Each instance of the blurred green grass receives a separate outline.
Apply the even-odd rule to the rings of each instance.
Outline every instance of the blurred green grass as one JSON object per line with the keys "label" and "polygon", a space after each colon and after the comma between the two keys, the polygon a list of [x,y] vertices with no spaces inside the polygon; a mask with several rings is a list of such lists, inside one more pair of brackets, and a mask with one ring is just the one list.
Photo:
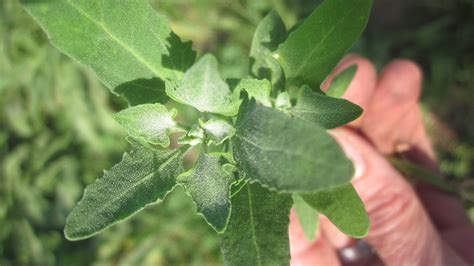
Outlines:
{"label": "blurred green grass", "polygon": [[[62,234],[65,217],[80,197],[84,186],[92,182],[121,158],[123,152],[128,149],[123,132],[110,116],[125,106],[123,99],[112,96],[90,71],[60,53],[49,44],[43,32],[21,8],[17,0],[2,0],[0,6],[0,265],[78,265],[103,264],[152,265],[185,264],[199,265],[222,264],[217,237],[199,216],[194,214],[194,206],[180,190],[174,192],[160,205],[151,207],[124,223],[115,226],[93,239],[76,242],[67,242]],[[456,180],[472,180],[474,173],[474,120],[474,54],[472,50],[474,21],[474,4],[468,0],[445,1],[413,1],[401,14],[388,24],[384,16],[390,6],[381,0],[375,5],[373,17],[366,34],[353,50],[370,58],[380,67],[395,57],[409,58],[421,63],[426,75],[423,103],[431,133],[439,151],[442,168],[449,178]],[[201,54],[208,52],[216,53],[221,63],[223,76],[240,77],[246,74],[248,66],[247,56],[253,32],[259,20],[272,8],[278,9],[288,26],[295,24],[318,4],[321,0],[240,0],[156,0],[151,3],[158,10],[170,17],[174,30],[185,39],[193,40],[195,49]],[[473,203],[466,203],[467,210],[474,216]]]}

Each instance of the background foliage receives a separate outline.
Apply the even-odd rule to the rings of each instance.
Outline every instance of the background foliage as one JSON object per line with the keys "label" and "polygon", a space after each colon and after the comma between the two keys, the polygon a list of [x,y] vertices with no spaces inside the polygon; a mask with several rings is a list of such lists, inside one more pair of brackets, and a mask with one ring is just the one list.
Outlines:
{"label": "background foliage", "polygon": [[[83,187],[102,175],[102,169],[107,169],[120,158],[127,145],[124,132],[112,118],[112,114],[125,106],[123,99],[112,96],[88,70],[62,55],[50,45],[41,30],[21,8],[17,0],[0,1],[0,253],[0,265],[71,265],[128,263],[133,264],[218,264],[222,262],[217,237],[199,216],[193,214],[193,205],[181,190],[176,191],[158,207],[152,207],[126,222],[113,227],[97,237],[79,242],[69,242],[64,239],[62,232],[66,216],[81,195]],[[353,50],[373,59],[379,67],[395,57],[407,57],[421,63],[426,75],[423,105],[430,130],[439,152],[442,169],[450,178],[472,184],[474,175],[474,123],[474,105],[474,53],[470,47],[474,41],[474,2],[468,0],[400,1],[375,1],[374,11],[365,36]],[[193,40],[197,53],[214,52],[218,57],[224,77],[239,77],[247,73],[250,42],[257,23],[272,8],[276,8],[283,17],[287,26],[295,24],[320,2],[307,0],[240,0],[153,0],[153,6],[171,18],[175,31],[186,40]],[[466,208],[474,220],[474,207],[466,202]]]}

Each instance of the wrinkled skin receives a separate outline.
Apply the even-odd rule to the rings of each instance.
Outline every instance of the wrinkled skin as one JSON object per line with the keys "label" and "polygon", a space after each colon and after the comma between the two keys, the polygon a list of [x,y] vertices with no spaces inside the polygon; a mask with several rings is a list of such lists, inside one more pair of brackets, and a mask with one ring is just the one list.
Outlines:
{"label": "wrinkled skin", "polygon": [[[348,55],[334,71],[333,76],[355,63],[359,66],[355,77],[343,98],[347,99],[361,106],[365,111],[362,117],[343,128],[332,132],[350,159],[355,163],[356,173],[352,183],[364,202],[370,218],[371,226],[368,236],[364,239],[375,249],[377,255],[363,265],[472,265],[474,261],[474,227],[470,223],[460,202],[455,198],[445,194],[425,184],[410,185],[402,175],[394,169],[386,159],[386,156],[402,151],[407,153],[413,161],[434,171],[438,171],[435,155],[430,141],[426,133],[418,103],[421,91],[422,73],[417,65],[407,60],[396,60],[387,65],[381,73],[377,74],[371,62],[357,55]],[[292,256],[291,265],[343,265],[338,256],[339,249],[353,245],[355,240],[349,238],[342,233],[323,216],[316,241],[307,241],[292,210],[290,229],[290,243]],[[331,80],[331,76],[322,88],[327,88]]]}

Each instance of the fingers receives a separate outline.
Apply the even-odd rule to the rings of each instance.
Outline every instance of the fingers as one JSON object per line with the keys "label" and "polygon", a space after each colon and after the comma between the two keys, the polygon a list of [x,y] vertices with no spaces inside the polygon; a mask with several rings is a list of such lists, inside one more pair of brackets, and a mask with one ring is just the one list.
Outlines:
{"label": "fingers", "polygon": [[383,154],[391,154],[399,150],[398,149],[409,146],[415,146],[429,158],[434,161],[435,156],[429,140],[426,134],[422,118],[421,113],[418,107],[418,101],[421,91],[422,73],[419,67],[411,61],[405,60],[396,60],[389,64],[383,71],[377,83],[376,88],[370,103],[366,111],[362,127],[363,132]]}
{"label": "fingers", "polygon": [[424,206],[427,210],[436,226],[440,230],[444,230],[452,228],[469,226],[470,222],[460,201],[459,200],[444,193],[438,191],[430,186],[423,185],[425,186],[418,186],[417,191]]}
{"label": "fingers", "polygon": [[442,244],[440,236],[435,229],[422,205],[411,186],[391,166],[381,155],[361,138],[347,129],[340,129],[333,132],[350,159],[358,158],[353,160],[359,173],[359,178],[353,180],[353,184],[365,204],[371,223],[369,234],[366,239],[377,251],[382,260],[387,264],[406,265],[443,265],[448,261],[460,262],[454,253]]}
{"label": "fingers", "polygon": [[322,215],[320,215],[320,221],[319,225],[322,232],[324,232],[324,233],[332,247],[338,250],[352,245],[355,244],[356,241],[352,238],[341,232],[329,219]]}
{"label": "fingers", "polygon": [[442,233],[443,239],[465,260],[472,265],[474,262],[474,254],[472,250],[474,246],[474,226],[469,224],[462,227],[458,227],[450,229]]}
{"label": "fingers", "polygon": [[[463,265],[464,261],[448,246],[442,243],[442,239],[413,189],[395,169],[371,146],[358,136],[346,129],[335,131],[337,138],[350,158],[355,162],[358,178],[352,182],[365,204],[372,224],[367,240],[377,251],[382,260],[387,264],[406,265]],[[353,102],[362,106],[365,110],[363,118],[353,123],[375,146],[383,155],[409,150],[414,159],[426,166],[436,169],[435,156],[424,127],[421,113],[417,105],[421,90],[422,73],[418,66],[408,60],[397,60],[386,67],[377,82],[375,70],[368,60],[353,55],[346,58],[334,71],[333,76],[355,63],[359,67],[355,77],[344,97]],[[466,258],[471,259],[461,248],[457,247],[455,239],[459,237],[459,232],[451,230],[453,226],[466,225],[466,217],[456,201],[438,193],[426,196],[423,191],[423,200],[440,228],[451,228],[443,237],[449,240],[457,251]],[[292,248],[292,254],[296,251],[293,263],[314,264],[317,258],[329,258],[326,264],[331,265],[336,258],[334,248],[346,247],[351,240],[341,235],[339,231],[322,219],[319,246],[310,243],[298,252]],[[448,215],[437,207],[433,208],[433,204],[455,211]],[[322,87],[327,88],[331,78]],[[316,252],[321,252],[325,255],[316,255]]]}
{"label": "fingers", "polygon": [[[365,58],[354,54],[352,54],[345,57],[328,78],[322,86],[323,90],[327,90],[333,78],[344,70],[353,65],[357,65],[358,67],[354,78],[342,98],[346,99],[360,106],[365,110],[368,106],[374,90],[375,88],[377,75],[375,68],[371,62]],[[360,118],[349,124],[350,126],[357,127],[361,124],[363,114]]]}
{"label": "fingers", "polygon": [[291,261],[291,266],[304,266],[308,265],[321,266],[328,266],[326,265],[336,266],[341,265],[336,252],[327,242],[325,236],[321,235],[321,237],[316,240],[311,249],[305,251],[296,255],[292,254]]}
{"label": "fingers", "polygon": [[[438,171],[435,155],[430,141],[426,133],[421,113],[418,106],[418,101],[421,91],[422,73],[419,67],[411,61],[405,60],[395,60],[384,69],[378,81],[371,101],[366,111],[361,130],[382,154],[392,154],[396,152],[403,152],[409,159],[434,171]],[[446,227],[465,225],[467,218],[460,202],[429,188],[418,190],[421,199],[437,226]]]}
{"label": "fingers", "polygon": [[326,236],[319,229],[318,235],[315,241],[309,241],[304,234],[303,230],[301,227],[294,210],[292,210],[290,216],[289,234],[291,255],[291,266],[304,265],[332,265],[336,266],[340,264],[337,253],[331,246],[327,240]]}
{"label": "fingers", "polygon": [[[358,105],[364,109],[364,114],[359,118],[348,125],[356,128],[361,125],[365,112],[369,105],[376,85],[377,75],[374,65],[367,59],[355,54],[350,54],[344,58],[338,66],[334,69],[332,73],[324,83],[322,89],[326,91],[335,77],[346,69],[354,65],[357,65],[357,71],[354,77],[342,98],[346,99]],[[321,215],[320,224],[321,231],[323,231],[332,247],[338,249],[349,246],[355,242],[355,240],[340,232],[329,220]]]}

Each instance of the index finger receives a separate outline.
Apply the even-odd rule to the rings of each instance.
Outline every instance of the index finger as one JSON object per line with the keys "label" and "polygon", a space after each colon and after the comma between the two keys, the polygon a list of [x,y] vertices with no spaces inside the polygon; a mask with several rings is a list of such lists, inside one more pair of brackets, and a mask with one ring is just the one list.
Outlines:
{"label": "index finger", "polygon": [[[358,66],[356,73],[354,77],[342,98],[352,102],[360,106],[365,111],[368,107],[375,89],[377,76],[375,68],[369,60],[356,54],[350,54],[344,58],[338,66],[334,69],[332,73],[322,85],[322,90],[327,91],[333,79],[340,73],[346,69],[354,65]],[[362,123],[364,113],[360,118],[348,124],[353,127],[359,127]]]}

